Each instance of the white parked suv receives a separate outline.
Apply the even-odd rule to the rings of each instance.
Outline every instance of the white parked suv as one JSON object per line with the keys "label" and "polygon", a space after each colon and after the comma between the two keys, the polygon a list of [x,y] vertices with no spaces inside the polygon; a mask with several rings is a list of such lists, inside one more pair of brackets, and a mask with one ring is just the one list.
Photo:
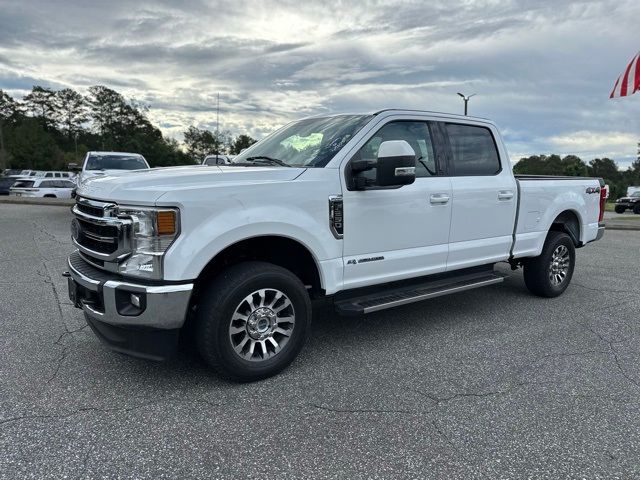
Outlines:
{"label": "white parked suv", "polygon": [[30,178],[19,179],[14,183],[10,189],[10,196],[44,198],[64,198],[69,199],[73,190],[76,186],[75,183],[67,179],[58,179],[39,177],[28,177]]}
{"label": "white parked suv", "polygon": [[387,110],[369,114],[313,117],[290,123],[236,157],[231,164],[214,168],[179,167],[101,178],[80,185],[71,228],[75,250],[68,259],[69,294],[98,337],[117,351],[160,360],[174,351],[179,335],[192,326],[198,350],[209,365],[228,378],[246,382],[275,374],[291,363],[302,348],[310,330],[312,299],[329,301],[340,315],[358,315],[502,282],[504,275],[494,270],[496,263],[507,262],[514,268],[523,267],[526,286],[536,295],[553,298],[563,293],[571,281],[576,259],[575,250],[604,235],[603,215],[607,189],[601,179],[576,177],[513,176],[510,159],[495,124],[485,119],[418,111]]}

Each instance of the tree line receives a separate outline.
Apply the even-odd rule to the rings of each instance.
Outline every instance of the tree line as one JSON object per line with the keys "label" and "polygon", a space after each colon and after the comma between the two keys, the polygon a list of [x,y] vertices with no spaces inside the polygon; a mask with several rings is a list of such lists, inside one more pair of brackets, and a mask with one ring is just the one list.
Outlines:
{"label": "tree line", "polygon": [[99,85],[88,88],[86,96],[70,88],[55,90],[40,86],[34,86],[31,91],[18,101],[0,88],[0,171],[6,168],[48,170],[66,169],[68,163],[77,162],[90,150],[135,152],[142,154],[152,166],[168,166],[200,163],[205,155],[212,154],[236,154],[256,141],[244,133],[233,138],[229,131],[215,132],[190,126],[184,133],[184,146],[172,138],[166,138],[148,119],[148,106],[134,100],[126,99],[121,93],[104,86]]}
{"label": "tree line", "polygon": [[558,154],[538,155],[522,158],[514,165],[514,172],[518,174],[547,175],[580,176],[602,177],[610,188],[610,198],[614,199],[626,195],[627,187],[633,185],[640,185],[640,159],[633,162],[630,168],[625,171],[619,170],[615,161],[609,158],[598,158],[591,160],[588,164],[575,155],[568,155],[561,158]]}

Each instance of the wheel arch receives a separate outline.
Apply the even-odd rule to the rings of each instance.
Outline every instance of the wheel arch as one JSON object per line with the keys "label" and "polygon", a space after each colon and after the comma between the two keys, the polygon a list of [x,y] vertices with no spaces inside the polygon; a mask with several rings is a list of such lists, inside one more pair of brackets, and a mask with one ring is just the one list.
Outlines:
{"label": "wheel arch", "polygon": [[566,233],[571,237],[575,247],[579,248],[583,245],[581,240],[581,224],[579,214],[574,210],[568,209],[557,215],[550,226],[549,231],[558,231]]}
{"label": "wheel arch", "polygon": [[320,294],[323,288],[319,263],[309,248],[297,240],[289,237],[278,235],[258,235],[239,240],[229,245],[216,254],[202,269],[195,282],[196,289],[218,275],[226,268],[244,261],[265,261],[282,267],[290,271],[300,279],[312,295]]}

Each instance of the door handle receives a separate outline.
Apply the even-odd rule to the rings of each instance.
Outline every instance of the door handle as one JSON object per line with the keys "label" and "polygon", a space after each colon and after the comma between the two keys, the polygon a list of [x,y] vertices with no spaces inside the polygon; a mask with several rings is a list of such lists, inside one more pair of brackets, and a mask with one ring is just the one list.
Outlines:
{"label": "door handle", "polygon": [[508,191],[504,190],[498,192],[498,200],[504,201],[511,200],[514,196],[514,192],[512,191]]}
{"label": "door handle", "polygon": [[446,194],[431,194],[430,197],[430,203],[436,205],[443,205],[448,203],[450,199],[450,196]]}

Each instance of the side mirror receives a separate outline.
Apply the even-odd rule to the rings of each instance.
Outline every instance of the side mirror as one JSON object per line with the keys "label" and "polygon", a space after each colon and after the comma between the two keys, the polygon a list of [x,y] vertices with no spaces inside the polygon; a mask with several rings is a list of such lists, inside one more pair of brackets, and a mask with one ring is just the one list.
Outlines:
{"label": "side mirror", "polygon": [[68,170],[71,171],[80,171],[81,169],[77,163],[69,163],[68,166]]}
{"label": "side mirror", "polygon": [[405,140],[382,141],[378,151],[378,157],[376,167],[376,186],[399,186],[411,184],[415,181],[416,154],[412,147]]}

